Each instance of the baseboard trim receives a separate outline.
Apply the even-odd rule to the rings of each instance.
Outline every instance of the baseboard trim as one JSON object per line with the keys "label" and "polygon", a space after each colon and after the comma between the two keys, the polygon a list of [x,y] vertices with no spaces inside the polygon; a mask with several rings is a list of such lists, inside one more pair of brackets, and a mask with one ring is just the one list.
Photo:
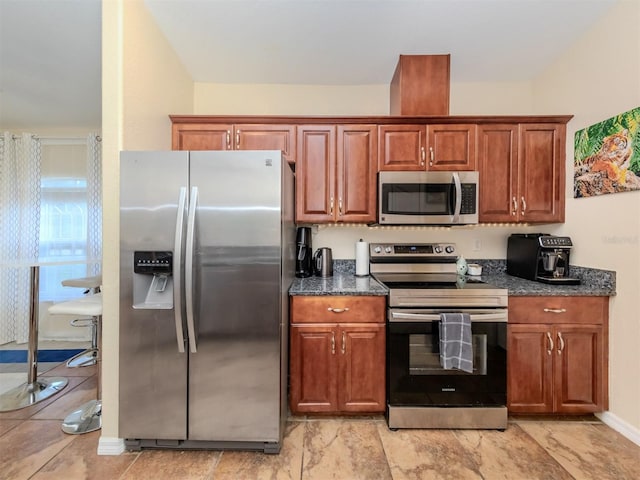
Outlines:
{"label": "baseboard trim", "polygon": [[601,421],[627,438],[636,444],[640,446],[640,430],[636,428],[616,415],[608,411],[595,414]]}
{"label": "baseboard trim", "polygon": [[109,455],[119,455],[125,452],[125,444],[124,439],[111,437],[107,437],[101,436],[98,445],[97,454],[106,456]]}

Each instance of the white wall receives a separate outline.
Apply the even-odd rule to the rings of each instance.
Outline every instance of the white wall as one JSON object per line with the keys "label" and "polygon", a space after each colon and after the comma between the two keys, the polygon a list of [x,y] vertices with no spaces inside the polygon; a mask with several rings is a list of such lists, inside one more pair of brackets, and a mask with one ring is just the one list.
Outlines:
{"label": "white wall", "polygon": [[573,171],[574,135],[576,131],[616,115],[640,106],[640,3],[635,0],[624,0],[618,4],[592,29],[566,52],[534,82],[534,99],[536,108],[543,111],[553,108],[575,115],[567,129],[567,155],[566,222],[562,230],[575,239],[576,247],[572,259],[580,264],[617,271],[617,295],[611,303],[609,355],[610,365],[610,411],[615,421],[619,421],[635,431],[636,438],[640,439],[640,319],[638,304],[640,278],[640,191],[573,199]]}
{"label": "white wall", "polygon": [[194,114],[234,115],[387,115],[389,110],[389,85],[337,86],[307,85],[284,85],[280,84],[268,85],[240,85],[195,83]]}
{"label": "white wall", "polygon": [[[328,86],[313,85],[214,84],[195,82],[194,113],[205,115],[323,115],[331,116],[389,115],[389,85]],[[533,109],[533,102],[531,84],[526,82],[507,83],[452,83],[450,95],[450,115],[529,115]],[[558,112],[545,112],[551,114]]]}

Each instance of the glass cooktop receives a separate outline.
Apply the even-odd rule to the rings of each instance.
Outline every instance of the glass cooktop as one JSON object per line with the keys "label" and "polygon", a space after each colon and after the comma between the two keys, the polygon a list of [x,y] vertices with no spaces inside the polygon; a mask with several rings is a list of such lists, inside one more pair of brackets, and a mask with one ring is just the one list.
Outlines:
{"label": "glass cooktop", "polygon": [[382,274],[375,274],[374,277],[390,289],[494,289],[497,288],[479,279],[459,275],[450,273],[384,273]]}

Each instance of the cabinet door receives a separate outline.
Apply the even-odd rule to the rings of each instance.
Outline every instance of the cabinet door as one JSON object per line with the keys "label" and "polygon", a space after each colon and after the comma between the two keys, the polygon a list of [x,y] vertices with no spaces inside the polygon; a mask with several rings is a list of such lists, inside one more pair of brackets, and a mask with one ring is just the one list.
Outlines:
{"label": "cabinet door", "polygon": [[566,129],[564,124],[521,124],[519,139],[519,181],[518,185],[519,221],[526,222],[564,222],[565,134]]}
{"label": "cabinet door", "polygon": [[507,384],[507,405],[510,412],[545,413],[553,412],[553,357],[555,353],[552,332],[548,326],[535,324],[509,324],[508,329],[508,340],[507,353],[508,357]]}
{"label": "cabinet door", "polygon": [[380,125],[378,128],[378,170],[381,171],[416,171],[420,171],[425,170],[426,166],[425,159],[426,127],[423,125]]}
{"label": "cabinet door", "polygon": [[340,410],[346,412],[383,412],[385,408],[385,324],[340,324],[339,329],[339,351],[340,355],[339,370],[338,402]]}
{"label": "cabinet door", "polygon": [[494,125],[479,125],[478,130],[478,159],[479,181],[479,219],[480,223],[503,222],[513,222],[517,220],[517,213],[516,194],[517,182],[518,126],[511,124],[496,124]]}
{"label": "cabinet door", "polygon": [[337,210],[337,201],[335,193],[335,127],[328,125],[300,125],[297,130],[296,181],[296,223],[324,223],[333,221]]}
{"label": "cabinet door", "polygon": [[601,326],[575,325],[560,325],[555,328],[556,347],[554,353],[555,357],[554,378],[555,402],[555,411],[559,413],[585,413],[603,411],[603,330]]}
{"label": "cabinet door", "polygon": [[476,166],[476,133],[477,129],[476,125],[470,124],[462,124],[458,125],[452,124],[442,125],[435,124],[427,126],[427,157],[428,163],[427,170],[438,171],[454,171],[475,170]]}
{"label": "cabinet door", "polygon": [[336,327],[331,325],[291,325],[290,344],[290,408],[293,413],[316,412],[334,412],[338,410],[337,382],[337,350]]}
{"label": "cabinet door", "polygon": [[293,164],[295,160],[295,126],[291,125],[267,124],[239,124],[234,126],[234,149],[239,150],[281,150],[286,161]]}
{"label": "cabinet door", "polygon": [[232,148],[231,139],[233,125],[227,124],[172,124],[172,150],[227,150]]}
{"label": "cabinet door", "polygon": [[375,222],[376,217],[376,186],[377,130],[375,125],[339,125],[337,129],[337,156],[336,181],[338,196],[337,222],[365,223]]}

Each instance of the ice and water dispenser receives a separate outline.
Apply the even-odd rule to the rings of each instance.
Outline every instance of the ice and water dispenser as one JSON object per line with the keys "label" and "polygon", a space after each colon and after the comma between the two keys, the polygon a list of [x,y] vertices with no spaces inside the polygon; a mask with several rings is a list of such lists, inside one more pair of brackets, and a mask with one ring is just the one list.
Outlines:
{"label": "ice and water dispenser", "polygon": [[169,309],[173,308],[173,252],[169,251],[134,251],[133,304],[133,308],[140,309]]}

